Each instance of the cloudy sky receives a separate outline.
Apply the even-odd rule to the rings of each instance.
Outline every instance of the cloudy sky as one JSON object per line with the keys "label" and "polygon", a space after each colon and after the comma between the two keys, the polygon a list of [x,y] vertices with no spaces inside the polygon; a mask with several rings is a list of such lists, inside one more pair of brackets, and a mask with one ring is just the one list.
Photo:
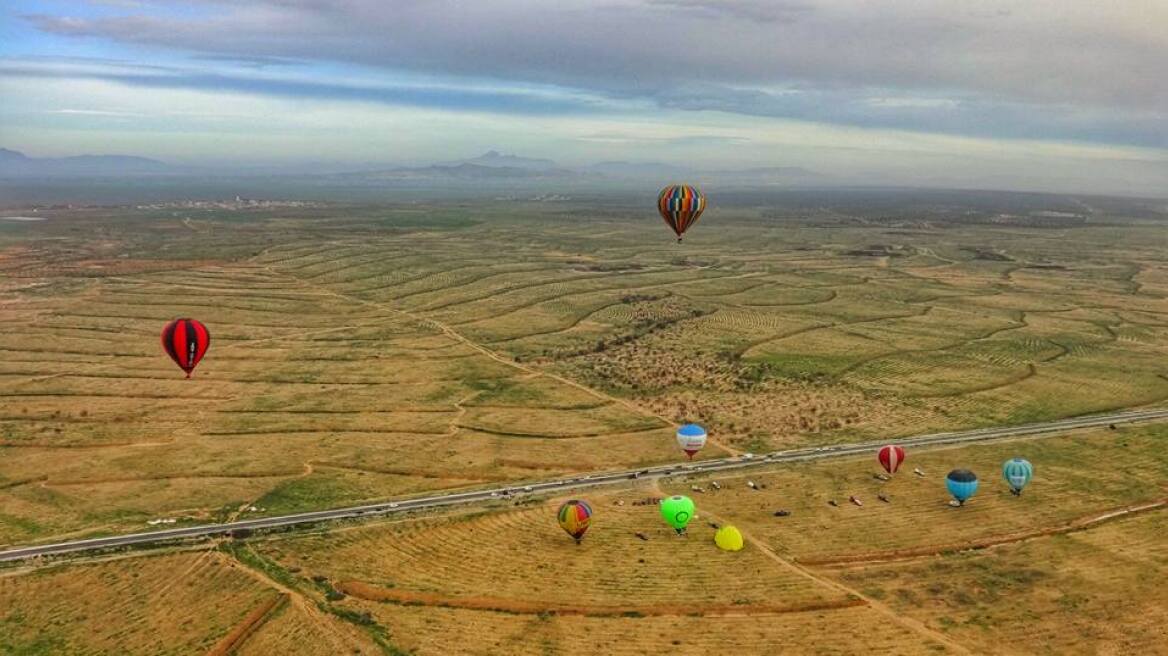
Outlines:
{"label": "cloudy sky", "polygon": [[38,156],[108,153],[136,154],[187,164],[281,166],[327,163],[418,163],[462,158],[495,149],[572,164],[609,160],[686,162],[711,167],[802,166],[850,183],[938,185],[1168,194],[1168,1],[1041,0],[936,2],[887,0],[7,0],[0,9],[0,145]]}

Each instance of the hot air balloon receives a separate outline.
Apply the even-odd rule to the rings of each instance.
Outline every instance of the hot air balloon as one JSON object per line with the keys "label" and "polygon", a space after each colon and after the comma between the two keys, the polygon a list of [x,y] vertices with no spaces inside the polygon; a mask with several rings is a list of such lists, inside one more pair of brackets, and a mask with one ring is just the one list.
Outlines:
{"label": "hot air balloon", "polygon": [[178,366],[186,372],[186,377],[190,378],[192,372],[207,351],[210,343],[210,336],[206,327],[199,321],[188,318],[180,318],[169,323],[164,327],[161,337],[162,345],[165,351]]}
{"label": "hot air balloon", "polygon": [[676,234],[680,244],[683,235],[691,226],[697,222],[706,206],[706,198],[697,188],[690,185],[681,184],[666,186],[660,193],[658,199],[658,210],[665,221]]}
{"label": "hot air balloon", "polygon": [[690,498],[680,495],[675,495],[661,501],[660,510],[663,518],[679,534],[684,533],[688,524],[694,515],[695,505]]}
{"label": "hot air balloon", "polygon": [[1003,474],[1011,488],[1011,492],[1016,496],[1020,496],[1022,490],[1029,482],[1033,475],[1033,467],[1029,461],[1019,457],[1016,457],[1005,462],[1003,466]]}
{"label": "hot air balloon", "polygon": [[560,506],[557,517],[560,527],[572,537],[579,545],[583,536],[588,529],[593,512],[589,504],[581,500],[569,500]]}
{"label": "hot air balloon", "polygon": [[738,529],[731,525],[720,527],[716,532],[714,538],[715,544],[721,549],[725,551],[740,551],[744,545],[744,540],[742,535]]}
{"label": "hot air balloon", "polygon": [[676,435],[677,442],[691,460],[696,453],[706,444],[707,438],[707,433],[701,426],[694,424],[686,424],[678,428]]}
{"label": "hot air balloon", "polygon": [[887,445],[878,450],[878,459],[883,468],[890,474],[894,474],[905,459],[905,452],[902,447],[895,445]]}
{"label": "hot air balloon", "polygon": [[946,486],[951,495],[956,499],[959,505],[963,505],[966,500],[973,496],[978,487],[978,480],[976,475],[972,471],[964,469],[955,469],[948,473],[946,480]]}

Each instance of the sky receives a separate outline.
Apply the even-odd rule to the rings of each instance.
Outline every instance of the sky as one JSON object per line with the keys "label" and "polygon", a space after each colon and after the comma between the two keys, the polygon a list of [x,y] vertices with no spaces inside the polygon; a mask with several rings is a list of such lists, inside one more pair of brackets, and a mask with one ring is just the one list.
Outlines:
{"label": "sky", "polygon": [[960,2],[905,0],[593,0],[7,0],[0,9],[0,146],[43,157],[96,153],[131,154],[196,166],[293,168],[320,165],[409,165],[466,158],[493,149],[577,166],[602,161],[659,161],[704,168],[800,166],[844,184],[893,184],[1168,195],[1168,1],[1033,0]]}

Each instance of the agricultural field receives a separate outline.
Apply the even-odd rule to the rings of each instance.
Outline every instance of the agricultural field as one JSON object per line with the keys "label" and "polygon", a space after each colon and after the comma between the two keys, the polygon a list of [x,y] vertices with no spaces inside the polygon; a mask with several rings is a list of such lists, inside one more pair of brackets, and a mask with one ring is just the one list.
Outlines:
{"label": "agricultural field", "polygon": [[[910,452],[908,464],[890,481],[877,480],[874,458],[854,457],[719,476],[693,475],[585,495],[595,510],[592,527],[578,546],[553,521],[559,497],[420,516],[335,525],[307,532],[227,540],[182,552],[144,555],[0,574],[0,627],[8,628],[12,653],[53,653],[47,646],[87,645],[77,653],[162,653],[161,640],[175,652],[248,653],[532,654],[639,653],[667,650],[690,655],[725,649],[744,653],[1013,654],[1153,653],[1168,640],[1164,630],[1168,597],[1159,582],[1167,572],[1168,457],[1161,447],[1168,427],[1154,425]],[[981,490],[962,508],[947,505],[942,472],[955,465],[973,468],[983,477]],[[683,492],[695,499],[698,513],[685,536],[676,535],[659,517],[656,499]],[[1020,453],[1036,463],[1036,476],[1020,498],[1010,495],[998,472],[1001,460]],[[112,604],[95,617],[79,613],[66,599],[91,585],[101,585]],[[739,526],[748,542],[741,552],[722,552],[713,545],[714,525]],[[216,612],[171,625],[175,604],[213,604]],[[134,629],[115,629],[109,612],[136,618]],[[78,636],[95,631],[89,644]]]}
{"label": "agricultural field", "polygon": [[[703,423],[712,437],[698,458],[1053,419],[1168,402],[1168,234],[1163,211],[1121,202],[1021,196],[998,204],[935,198],[868,207],[829,198],[782,202],[743,197],[714,206],[680,245],[641,204],[619,201],[327,205],[225,210],[173,206],[43,209],[37,222],[0,222],[0,548],[252,517],[678,461],[674,427],[685,420]],[[1101,515],[1161,502],[1168,493],[1163,428],[1150,426],[914,453],[908,471],[883,484],[865,459],[789,465],[724,479],[695,478],[597,495],[597,527],[578,548],[548,518],[558,500],[331,528],[316,533],[238,540],[103,561],[0,570],[0,653],[611,653],[745,651],[920,653],[1122,653],[1167,643],[1154,610],[1166,605],[1148,573],[1165,569],[1163,549],[1128,547],[1167,542],[1159,506],[1099,523]],[[198,318],[212,331],[211,351],[188,381],[157,343],[162,324],[180,315]],[[702,516],[685,539],[671,536],[646,500],[678,491],[695,495]],[[948,508],[940,488],[945,471],[960,464],[980,472],[986,486],[965,509]],[[1006,493],[997,469],[1020,448],[1036,464],[1039,476],[1020,499]],[[746,551],[724,555],[711,547],[712,523],[734,522],[749,535]],[[88,586],[110,595],[100,613],[69,604]],[[1083,617],[1140,624],[1123,636]],[[1003,610],[1006,597],[1019,599],[1034,615]],[[140,618],[115,634],[114,615]],[[216,613],[173,619],[207,603]]]}

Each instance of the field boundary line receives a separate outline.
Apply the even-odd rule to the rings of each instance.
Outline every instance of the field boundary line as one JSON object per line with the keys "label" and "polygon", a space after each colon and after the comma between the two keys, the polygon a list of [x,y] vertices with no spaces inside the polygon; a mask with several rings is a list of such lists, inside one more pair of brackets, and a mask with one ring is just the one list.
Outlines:
{"label": "field boundary line", "polygon": [[513,614],[538,615],[546,613],[569,616],[602,617],[684,617],[697,614],[704,617],[719,616],[749,616],[786,614],[840,609],[867,605],[861,600],[848,598],[837,601],[812,602],[787,606],[773,605],[736,605],[732,603],[697,605],[658,603],[643,605],[626,604],[592,605],[568,602],[557,602],[472,596],[459,596],[386,588],[359,581],[342,581],[335,586],[341,592],[364,600],[403,605],[447,608]]}
{"label": "field boundary line", "polygon": [[286,606],[289,599],[286,593],[279,592],[248,613],[243,620],[207,652],[207,656],[227,656],[235,653],[251,636],[280,610]]}
{"label": "field boundary line", "polygon": [[334,624],[334,620],[325,614],[300,591],[280,583],[264,572],[254,567],[243,559],[225,554],[221,551],[215,551],[216,557],[233,565],[238,565],[237,569],[266,586],[275,590],[293,604],[311,621],[315,622],[325,631],[332,634],[340,642],[353,646],[367,647],[354,641],[354,636],[341,629],[339,624]]}
{"label": "field boundary line", "polygon": [[[619,405],[639,415],[655,417],[671,427],[677,428],[679,424],[671,419],[632,402],[603,392],[557,374],[522,364],[470,339],[442,321],[407,310],[388,305],[382,302],[351,296],[289,274],[283,273],[267,267],[273,275],[282,276],[305,286],[314,287],[343,300],[368,305],[406,317],[414,321],[429,325],[448,337],[467,346],[500,363],[538,377],[543,376],[582,391],[598,399]],[[710,443],[733,456],[741,455],[741,452],[711,439]]]}
{"label": "field boundary line", "polygon": [[1168,505],[1168,497],[1134,506],[1130,505],[1107,511],[1077,518],[1056,526],[1017,533],[995,536],[960,544],[952,544],[893,551],[827,558],[794,559],[804,566],[831,568],[907,561],[950,553],[961,553],[982,550],[1052,536],[1087,530],[1106,522],[1128,516],[1160,509]]}
{"label": "field boundary line", "polygon": [[[973,652],[951,638],[929,627],[922,622],[899,614],[890,607],[842,583],[819,575],[796,563],[781,557],[766,544],[743,529],[738,529],[747,542],[754,545],[766,557],[791,572],[825,587],[841,592],[861,602],[875,611],[886,616],[903,627],[931,641],[939,643],[959,653],[972,656]],[[724,518],[709,511],[701,511],[724,525],[728,523]],[[665,497],[664,493],[655,481],[655,487]]]}

